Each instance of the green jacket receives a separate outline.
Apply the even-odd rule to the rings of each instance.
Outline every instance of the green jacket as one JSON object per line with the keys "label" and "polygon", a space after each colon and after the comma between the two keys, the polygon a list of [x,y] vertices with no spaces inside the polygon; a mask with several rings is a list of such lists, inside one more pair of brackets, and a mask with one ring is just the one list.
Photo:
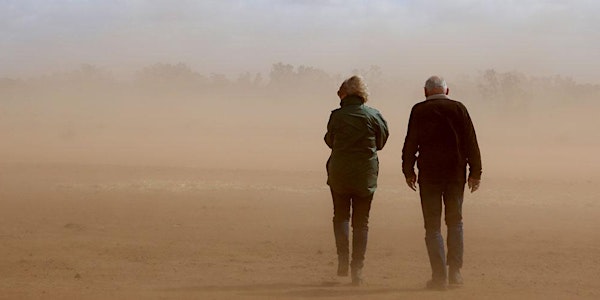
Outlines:
{"label": "green jacket", "polygon": [[350,193],[360,195],[369,195],[376,191],[379,166],[377,151],[383,148],[388,138],[389,133],[387,124],[380,112],[363,104],[362,99],[356,96],[349,96],[341,100],[340,107],[331,113],[327,127],[327,132],[324,138],[325,142],[333,150],[327,162],[328,184],[332,190],[341,193]]}

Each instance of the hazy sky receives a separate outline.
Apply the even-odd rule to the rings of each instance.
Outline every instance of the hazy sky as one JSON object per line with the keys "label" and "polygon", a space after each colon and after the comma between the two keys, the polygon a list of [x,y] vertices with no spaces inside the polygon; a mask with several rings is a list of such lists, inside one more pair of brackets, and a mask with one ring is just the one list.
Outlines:
{"label": "hazy sky", "polygon": [[600,28],[597,15],[600,11],[600,1],[588,0],[471,0],[380,0],[322,0],[192,1],[120,0],[0,0],[0,77],[18,77],[72,69],[84,63],[92,64],[126,75],[144,66],[159,62],[171,63],[184,62],[202,74],[223,73],[231,76],[243,72],[268,72],[272,63],[278,62],[319,67],[329,72],[346,72],[379,64],[385,72],[402,74],[457,73],[468,74],[489,68],[505,71],[518,70],[534,75],[562,74],[583,82],[600,83]]}

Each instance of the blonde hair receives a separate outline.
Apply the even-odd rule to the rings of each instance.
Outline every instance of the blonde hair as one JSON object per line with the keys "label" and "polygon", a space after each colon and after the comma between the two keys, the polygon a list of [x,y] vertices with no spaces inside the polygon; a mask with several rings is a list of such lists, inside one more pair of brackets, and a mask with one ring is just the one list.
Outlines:
{"label": "blonde hair", "polygon": [[363,103],[368,101],[368,97],[369,95],[367,90],[367,86],[362,77],[355,75],[343,81],[338,91],[338,95],[341,93],[345,94],[348,96],[352,95],[357,96],[363,99]]}

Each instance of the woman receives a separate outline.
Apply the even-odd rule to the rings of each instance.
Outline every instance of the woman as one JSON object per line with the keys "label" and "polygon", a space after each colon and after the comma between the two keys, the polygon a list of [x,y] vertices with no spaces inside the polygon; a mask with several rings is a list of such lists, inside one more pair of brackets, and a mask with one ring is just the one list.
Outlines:
{"label": "woman", "polygon": [[[351,267],[352,283],[359,286],[362,282],[362,270],[367,244],[369,212],[374,193],[376,189],[379,166],[377,151],[383,149],[389,134],[386,122],[379,111],[364,105],[368,98],[367,88],[361,77],[352,76],[342,83],[337,93],[341,100],[339,108],[333,111],[330,116],[325,137],[325,142],[332,150],[327,164],[328,180],[333,200],[334,211],[333,224],[338,257],[338,276],[347,276],[349,267]],[[352,242],[352,260],[349,265],[349,223],[352,218],[353,237]]]}

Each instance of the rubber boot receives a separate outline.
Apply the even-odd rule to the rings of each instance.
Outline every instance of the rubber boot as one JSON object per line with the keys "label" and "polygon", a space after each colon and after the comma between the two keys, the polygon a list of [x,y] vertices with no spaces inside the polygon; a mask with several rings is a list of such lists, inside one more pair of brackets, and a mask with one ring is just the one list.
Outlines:
{"label": "rubber boot", "polygon": [[432,271],[432,276],[431,280],[427,284],[427,288],[434,289],[445,289],[447,280],[446,262],[445,255],[444,242],[442,237],[439,231],[426,234],[425,240],[429,258]]}
{"label": "rubber boot", "polygon": [[448,247],[447,256],[447,263],[450,268],[454,270],[462,268],[463,262],[463,227],[462,223],[454,225],[449,225],[447,229],[447,249]]}
{"label": "rubber boot", "polygon": [[348,276],[349,262],[349,222],[335,222],[333,223],[335,239],[338,258],[338,267],[337,276]]}
{"label": "rubber boot", "polygon": [[352,266],[351,272],[352,284],[354,286],[359,286],[363,284],[362,267],[356,267]]}
{"label": "rubber boot", "polygon": [[460,268],[452,266],[449,267],[448,278],[449,284],[454,285],[463,285],[463,280],[462,276],[460,272]]}
{"label": "rubber boot", "polygon": [[351,265],[352,283],[354,285],[361,285],[363,282],[362,270],[364,265],[364,261],[366,252],[368,237],[368,227],[364,226],[365,227],[357,227],[353,228],[353,239],[352,243],[353,247],[352,252],[352,260]]}

